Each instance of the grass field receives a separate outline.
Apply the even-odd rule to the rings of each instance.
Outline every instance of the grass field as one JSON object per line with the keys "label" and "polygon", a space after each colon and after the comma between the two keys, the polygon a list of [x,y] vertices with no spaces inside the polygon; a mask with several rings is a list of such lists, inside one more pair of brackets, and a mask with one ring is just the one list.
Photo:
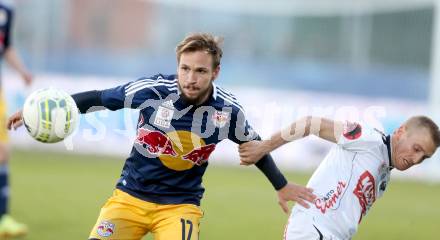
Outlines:
{"label": "grass field", "polygon": [[[11,165],[11,181],[12,187],[11,212],[14,217],[28,224],[31,233],[24,240],[50,240],[55,239],[72,240],[87,239],[88,234],[98,215],[100,207],[111,193],[123,164],[124,159],[92,156],[19,151],[14,150]],[[210,166],[204,178],[207,190],[202,205],[205,215],[201,224],[200,239],[213,240],[227,239],[254,240],[264,240],[281,239],[287,217],[278,206],[275,193],[259,171],[254,168],[241,168]],[[437,240],[440,227],[440,185],[431,185],[419,183],[394,181],[390,185],[384,197],[378,201],[363,222],[354,240],[408,239]],[[305,184],[308,175],[287,172],[288,179]]]}

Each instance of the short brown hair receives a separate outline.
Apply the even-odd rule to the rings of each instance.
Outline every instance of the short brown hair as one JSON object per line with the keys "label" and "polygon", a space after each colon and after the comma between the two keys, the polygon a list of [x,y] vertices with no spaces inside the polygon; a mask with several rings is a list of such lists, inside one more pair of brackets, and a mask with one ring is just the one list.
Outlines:
{"label": "short brown hair", "polygon": [[438,125],[431,119],[429,117],[423,116],[414,116],[409,119],[405,122],[405,126],[412,129],[415,128],[421,128],[421,127],[426,129],[430,132],[431,138],[436,147],[436,148],[440,146],[440,134]]}
{"label": "short brown hair", "polygon": [[211,55],[213,59],[213,69],[217,68],[220,64],[220,62],[223,52],[220,46],[223,40],[221,37],[217,37],[207,33],[195,33],[188,36],[177,45],[176,50],[177,60],[179,63],[181,54],[185,52],[205,51]]}

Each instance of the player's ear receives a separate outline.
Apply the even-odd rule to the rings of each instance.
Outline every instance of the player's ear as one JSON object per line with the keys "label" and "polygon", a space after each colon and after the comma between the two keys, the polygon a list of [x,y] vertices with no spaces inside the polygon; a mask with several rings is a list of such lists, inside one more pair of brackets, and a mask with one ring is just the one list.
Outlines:
{"label": "player's ear", "polygon": [[401,125],[398,129],[396,129],[394,134],[396,135],[396,136],[398,140],[406,130],[406,126],[405,125]]}

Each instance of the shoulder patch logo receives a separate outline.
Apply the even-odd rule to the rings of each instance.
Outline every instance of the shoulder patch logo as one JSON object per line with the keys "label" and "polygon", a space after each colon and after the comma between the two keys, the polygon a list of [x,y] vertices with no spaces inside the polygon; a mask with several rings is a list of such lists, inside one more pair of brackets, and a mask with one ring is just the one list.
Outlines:
{"label": "shoulder patch logo", "polygon": [[359,138],[362,134],[362,128],[360,124],[359,123],[355,123],[349,122],[348,121],[344,124],[343,135],[344,137],[350,140],[354,140]]}
{"label": "shoulder patch logo", "polygon": [[220,111],[215,111],[212,116],[212,121],[215,127],[221,128],[224,127],[229,120],[229,114],[228,112]]}

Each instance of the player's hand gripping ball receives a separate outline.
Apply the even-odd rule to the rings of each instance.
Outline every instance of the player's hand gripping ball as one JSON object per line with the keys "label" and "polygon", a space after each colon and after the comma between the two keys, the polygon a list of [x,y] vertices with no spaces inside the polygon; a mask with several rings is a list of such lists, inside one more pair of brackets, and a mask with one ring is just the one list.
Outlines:
{"label": "player's hand gripping ball", "polygon": [[44,143],[53,143],[61,141],[71,134],[78,125],[78,109],[72,97],[64,91],[53,88],[46,88],[35,91],[27,97],[23,109],[23,122],[29,134],[35,139]]}

